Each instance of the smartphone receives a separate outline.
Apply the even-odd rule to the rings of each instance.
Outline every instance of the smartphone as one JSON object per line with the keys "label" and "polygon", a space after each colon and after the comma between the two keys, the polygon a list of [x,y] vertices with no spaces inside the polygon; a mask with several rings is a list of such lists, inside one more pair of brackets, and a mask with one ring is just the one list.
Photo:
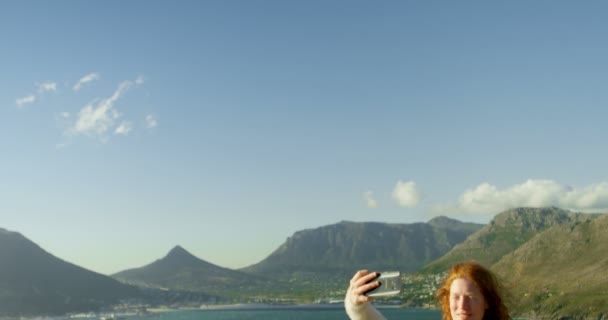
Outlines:
{"label": "smartphone", "polygon": [[402,289],[401,276],[400,271],[394,271],[390,272],[386,272],[378,273],[380,274],[369,282],[380,281],[380,286],[366,292],[365,295],[371,297],[385,297],[394,296],[400,294]]}

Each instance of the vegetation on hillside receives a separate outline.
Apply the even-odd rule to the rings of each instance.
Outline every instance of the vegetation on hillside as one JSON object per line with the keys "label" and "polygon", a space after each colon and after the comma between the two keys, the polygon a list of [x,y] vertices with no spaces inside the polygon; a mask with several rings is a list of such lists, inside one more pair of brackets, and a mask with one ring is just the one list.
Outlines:
{"label": "vegetation on hillside", "polygon": [[506,211],[496,215],[490,223],[461,243],[457,245],[447,254],[426,266],[420,271],[426,273],[435,273],[445,271],[451,266],[461,261],[470,260],[475,260],[485,265],[490,266],[498,261],[505,255],[515,250],[528,241],[537,234],[553,226],[591,219],[597,215],[575,213],[555,207],[549,208],[518,208]]}
{"label": "vegetation on hillside", "polygon": [[513,294],[514,312],[531,316],[546,315],[557,317],[576,314],[582,316],[597,315],[608,310],[606,302],[608,298],[608,278],[605,273],[608,267],[608,214],[597,218],[557,225],[535,236],[517,250],[501,259],[493,268],[504,276]]}

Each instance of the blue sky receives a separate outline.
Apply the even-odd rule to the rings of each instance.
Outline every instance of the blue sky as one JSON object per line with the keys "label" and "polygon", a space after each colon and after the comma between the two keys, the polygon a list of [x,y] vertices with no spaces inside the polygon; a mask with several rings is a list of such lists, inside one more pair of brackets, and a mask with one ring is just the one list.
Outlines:
{"label": "blue sky", "polygon": [[438,214],[485,224],[500,211],[517,206],[557,206],[578,211],[607,212],[608,204],[607,130],[608,108],[608,26],[605,2],[517,1],[494,3],[483,1],[154,1],[13,1],[0,4],[0,107],[1,149],[0,227],[19,232],[60,258],[105,274],[141,266],[163,256],[178,243],[201,259],[226,267],[239,268],[261,261],[296,231],[348,220],[405,223],[427,221]]}

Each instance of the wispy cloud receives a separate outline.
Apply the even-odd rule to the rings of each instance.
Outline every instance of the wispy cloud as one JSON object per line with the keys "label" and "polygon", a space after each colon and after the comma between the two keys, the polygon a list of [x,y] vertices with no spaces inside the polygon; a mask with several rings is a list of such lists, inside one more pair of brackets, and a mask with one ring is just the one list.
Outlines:
{"label": "wispy cloud", "polygon": [[16,103],[18,107],[20,107],[25,104],[28,104],[33,103],[36,99],[37,98],[33,95],[29,95],[24,97],[16,99]]}
{"label": "wispy cloud", "polygon": [[96,73],[90,73],[81,78],[73,87],[72,89],[75,91],[79,91],[84,85],[88,83],[96,80],[99,79],[99,75]]}
{"label": "wispy cloud", "polygon": [[30,94],[24,97],[18,98],[16,99],[16,103],[19,108],[20,108],[25,104],[29,104],[33,103],[41,96],[46,92],[52,91],[56,91],[57,89],[57,85],[55,82],[47,81],[48,82],[38,83],[35,84],[38,89],[37,90],[37,95],[33,94]]}
{"label": "wispy cloud", "polygon": [[38,89],[38,93],[42,94],[42,93],[50,91],[56,91],[57,89],[57,85],[55,82],[51,82],[50,81],[38,84],[37,85]]}
{"label": "wispy cloud", "polygon": [[146,116],[146,124],[147,128],[152,128],[156,127],[158,123],[157,124],[156,116],[152,114],[150,114]]}
{"label": "wispy cloud", "polygon": [[366,191],[364,194],[364,199],[368,208],[376,208],[378,207],[378,203],[377,202],[374,198],[373,193],[372,191]]}
{"label": "wispy cloud", "polygon": [[432,211],[437,214],[495,214],[508,209],[518,207],[537,207],[554,206],[579,211],[602,211],[608,209],[608,183],[600,183],[581,188],[576,188],[562,185],[552,180],[527,180],[526,182],[501,190],[495,186],[488,183],[483,183],[472,189],[465,191],[460,197],[457,203],[433,207]]}
{"label": "wispy cloud", "polygon": [[83,134],[91,136],[97,136],[102,135],[114,126],[115,120],[119,118],[120,114],[114,107],[115,102],[131,87],[132,83],[131,81],[123,81],[118,87],[114,94],[108,98],[100,101],[95,105],[95,102],[88,105],[81,109],[79,113],[75,124],[71,131],[74,135]]}
{"label": "wispy cloud", "polygon": [[399,206],[406,207],[413,207],[417,206],[421,198],[421,194],[416,187],[416,183],[413,181],[402,182],[401,180],[397,182],[392,194],[393,198]]}
{"label": "wispy cloud", "polygon": [[[65,141],[56,145],[59,149],[70,145],[73,138],[80,135],[84,135],[98,139],[103,142],[107,142],[112,134],[128,136],[134,129],[133,123],[127,119],[122,119],[123,116],[116,106],[117,102],[122,99],[126,92],[135,86],[140,87],[145,81],[144,76],[140,75],[133,80],[127,80],[119,83],[116,90],[108,97],[100,99],[98,98],[85,105],[79,111],[55,113],[55,120],[58,127],[62,128],[63,134]],[[60,89],[57,83],[52,81],[47,81],[43,82],[35,82],[36,92],[16,99],[15,102],[19,109],[28,104],[36,102],[42,99],[47,92],[54,92]],[[101,78],[97,73],[91,73],[82,77],[72,88],[74,91],[78,91],[88,84]],[[145,118],[147,128],[152,128],[157,126],[156,116],[152,114],[148,114]]]}
{"label": "wispy cloud", "polygon": [[125,135],[125,136],[129,134],[129,133],[132,129],[132,125],[131,122],[127,121],[123,121],[115,130],[115,134]]}

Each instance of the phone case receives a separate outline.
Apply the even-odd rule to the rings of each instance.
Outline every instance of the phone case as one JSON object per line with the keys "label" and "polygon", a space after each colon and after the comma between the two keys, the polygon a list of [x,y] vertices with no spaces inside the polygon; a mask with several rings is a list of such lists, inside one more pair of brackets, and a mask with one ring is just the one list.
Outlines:
{"label": "phone case", "polygon": [[369,282],[380,281],[380,286],[366,292],[365,295],[371,297],[381,297],[394,296],[400,294],[402,288],[401,279],[401,275],[399,271],[395,272],[386,272],[380,273],[380,275]]}

